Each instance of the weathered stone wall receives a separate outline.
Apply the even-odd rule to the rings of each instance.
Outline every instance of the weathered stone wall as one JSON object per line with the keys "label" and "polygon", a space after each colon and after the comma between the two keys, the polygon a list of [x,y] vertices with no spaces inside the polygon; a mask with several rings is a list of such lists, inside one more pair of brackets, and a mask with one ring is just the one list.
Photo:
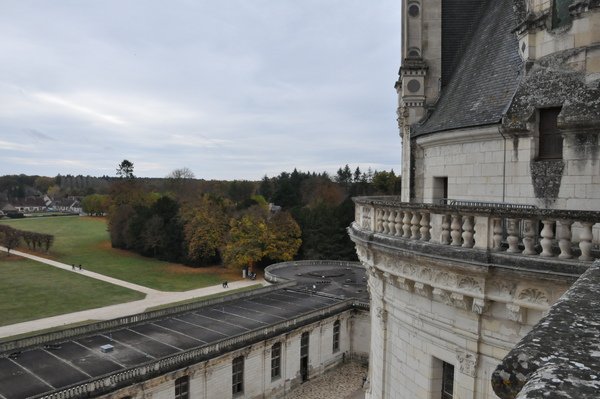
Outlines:
{"label": "weathered stone wall", "polygon": [[550,310],[547,316],[539,322],[529,334],[511,350],[494,372],[492,381],[496,393],[503,399],[538,399],[551,397],[562,398],[597,398],[600,387],[600,354],[597,349],[600,345],[600,318],[598,312],[600,301],[600,263],[598,260],[567,292]]}
{"label": "weathered stone wall", "polygon": [[440,396],[442,361],[454,365],[454,396],[463,399],[495,398],[490,381],[491,375],[498,363],[508,352],[533,326],[572,283],[573,277],[553,276],[543,272],[538,274],[511,268],[494,267],[468,259],[468,254],[465,250],[462,258],[451,259],[433,251],[419,251],[401,246],[401,238],[389,239],[382,236],[363,236],[357,231],[351,230],[351,237],[355,241],[360,260],[368,267],[369,287],[371,295],[371,351],[368,398],[392,398],[396,399],[431,398]]}
{"label": "weathered stone wall", "polygon": [[422,152],[418,163],[421,173],[416,175],[421,179],[415,192],[423,191],[423,196],[417,201],[430,202],[435,199],[435,177],[448,177],[448,198],[478,201],[504,202],[535,205],[544,208],[592,210],[600,209],[600,148],[598,144],[598,133],[575,134],[566,136],[564,142],[563,158],[560,168],[544,167],[541,162],[534,161],[536,154],[536,139],[530,136],[512,138],[501,134],[498,126],[493,126],[440,133],[420,138],[416,141]]}
{"label": "weathered stone wall", "polygon": [[[301,383],[300,368],[300,339],[303,332],[309,332],[309,378],[313,378],[346,359],[355,358],[365,359],[368,355],[369,339],[368,312],[351,310],[278,336],[168,374],[142,382],[101,397],[105,399],[118,399],[128,396],[134,399],[172,399],[175,395],[174,385],[177,378],[184,376],[190,376],[190,399],[232,398],[232,360],[239,356],[244,356],[244,391],[243,398],[279,398]],[[271,351],[273,344],[281,342],[281,377],[271,379]],[[333,352],[333,325],[336,320],[340,320],[340,347],[338,351]],[[360,345],[355,342],[360,339]],[[357,332],[360,336],[354,337]]]}

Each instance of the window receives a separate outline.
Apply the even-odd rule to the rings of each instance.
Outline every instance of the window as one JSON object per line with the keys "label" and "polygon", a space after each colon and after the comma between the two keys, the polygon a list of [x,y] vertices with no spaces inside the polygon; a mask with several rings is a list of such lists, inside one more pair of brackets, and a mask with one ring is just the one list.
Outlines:
{"label": "window", "polygon": [[245,357],[241,356],[234,359],[232,363],[232,391],[233,395],[243,393],[244,388],[243,384],[244,380],[244,358]]}
{"label": "window", "polygon": [[557,28],[568,25],[571,21],[571,16],[569,12],[569,6],[572,2],[572,0],[553,0],[552,9],[552,29]]}
{"label": "window", "polygon": [[308,380],[308,374],[309,352],[309,332],[305,332],[301,335],[300,352],[300,371],[303,382]]}
{"label": "window", "polygon": [[271,376],[272,380],[281,377],[281,343],[275,343],[271,349]]}
{"label": "window", "polygon": [[442,380],[442,386],[441,399],[453,399],[453,390],[454,370],[454,366],[448,363],[444,362],[443,361]]}
{"label": "window", "polygon": [[185,376],[179,378],[175,380],[175,399],[188,399],[189,397],[189,376]]}
{"label": "window", "polygon": [[538,159],[562,159],[563,139],[561,134],[557,126],[557,119],[561,109],[560,107],[555,108],[539,109],[539,144]]}
{"label": "window", "polygon": [[338,320],[334,322],[333,331],[333,351],[334,353],[340,350],[340,321]]}
{"label": "window", "polygon": [[432,198],[434,203],[445,204],[448,197],[448,177],[433,177],[433,189]]}

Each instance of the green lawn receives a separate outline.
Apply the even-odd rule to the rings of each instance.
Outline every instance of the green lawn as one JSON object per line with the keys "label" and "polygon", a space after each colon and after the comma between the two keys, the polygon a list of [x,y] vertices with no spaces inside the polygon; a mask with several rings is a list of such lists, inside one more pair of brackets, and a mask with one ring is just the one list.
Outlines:
{"label": "green lawn", "polygon": [[192,268],[177,264],[159,261],[151,258],[143,257],[132,252],[111,248],[105,219],[88,217],[71,216],[70,217],[29,218],[0,221],[19,229],[51,234],[55,235],[55,241],[49,253],[40,255],[68,264],[82,265],[86,269],[134,283],[163,291],[183,291],[218,284],[224,280],[232,281],[240,278],[238,274],[224,268],[217,267],[207,268]]}
{"label": "green lawn", "polygon": [[94,308],[143,299],[145,294],[67,271],[16,256],[8,256],[4,252],[0,256],[0,326]]}

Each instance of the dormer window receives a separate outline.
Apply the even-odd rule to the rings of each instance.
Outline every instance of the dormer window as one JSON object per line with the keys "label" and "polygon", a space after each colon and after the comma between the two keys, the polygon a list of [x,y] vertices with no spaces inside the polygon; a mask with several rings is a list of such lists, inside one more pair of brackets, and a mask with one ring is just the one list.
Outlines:
{"label": "dormer window", "polygon": [[553,0],[552,5],[552,29],[559,28],[571,24],[571,16],[569,12],[569,6],[572,2],[572,0]]}
{"label": "dormer window", "polygon": [[562,159],[563,142],[563,138],[557,126],[557,120],[561,109],[560,107],[539,109],[539,144],[538,159],[542,160],[553,159]]}

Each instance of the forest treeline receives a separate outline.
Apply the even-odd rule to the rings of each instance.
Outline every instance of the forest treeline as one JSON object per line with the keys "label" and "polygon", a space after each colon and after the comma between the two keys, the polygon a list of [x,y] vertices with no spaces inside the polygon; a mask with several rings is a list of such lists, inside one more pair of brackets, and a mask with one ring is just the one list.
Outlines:
{"label": "forest treeline", "polygon": [[222,263],[235,267],[254,266],[295,259],[323,259],[356,260],[355,248],[345,231],[354,218],[354,206],[351,196],[383,194],[399,194],[400,178],[392,171],[361,171],[357,167],[353,172],[347,164],[332,177],[325,173],[295,171],[282,173],[274,177],[265,176],[260,182],[244,181],[222,182],[208,190],[195,179],[177,174],[165,183],[166,191],[158,192],[141,180],[133,178],[121,179],[114,183],[109,194],[89,196],[83,199],[84,210],[94,214],[107,213],[112,246],[132,250],[147,256],[198,266]]}
{"label": "forest treeline", "polygon": [[[260,265],[295,259],[323,259],[356,260],[354,247],[345,230],[354,218],[353,196],[370,195],[392,195],[400,193],[400,177],[393,172],[352,169],[347,165],[340,168],[333,177],[325,173],[294,171],[281,173],[273,177],[266,176],[260,181],[208,181],[194,178],[193,173],[186,168],[176,170],[164,179],[146,179],[133,177],[133,163],[130,170],[117,169],[120,178],[57,176],[54,181],[34,177],[26,186],[48,191],[56,190],[65,195],[79,189],[87,194],[81,199],[83,210],[90,215],[107,216],[112,247],[132,250],[144,255],[197,267],[222,263],[235,267]],[[0,177],[0,190],[7,187],[6,180],[17,181],[19,177]],[[18,193],[18,185],[12,184],[12,193]]]}

